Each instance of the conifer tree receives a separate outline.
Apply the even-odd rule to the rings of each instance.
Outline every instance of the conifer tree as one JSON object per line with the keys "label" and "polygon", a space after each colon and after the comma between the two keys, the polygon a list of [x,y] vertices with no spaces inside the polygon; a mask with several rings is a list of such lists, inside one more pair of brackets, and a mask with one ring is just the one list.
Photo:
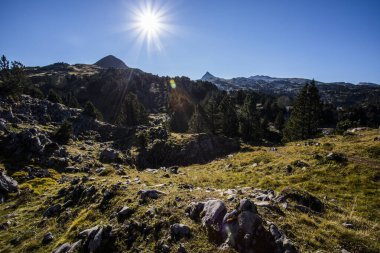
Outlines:
{"label": "conifer tree", "polygon": [[51,102],[54,103],[63,103],[62,99],[61,98],[54,90],[50,89],[48,93],[47,99]]}
{"label": "conifer tree", "polygon": [[218,131],[220,119],[219,100],[216,94],[214,93],[207,101],[206,105],[205,106],[206,111],[210,129],[211,133],[216,134]]}
{"label": "conifer tree", "polygon": [[137,96],[133,93],[128,93],[126,97],[125,98],[124,104],[117,118],[117,119],[116,123],[128,126],[134,126],[146,123],[148,119],[148,115],[144,107],[138,100]]}
{"label": "conifer tree", "polygon": [[262,132],[260,126],[260,121],[259,116],[256,110],[256,103],[252,95],[248,94],[245,99],[242,108],[241,107],[239,130],[243,140],[248,141],[259,141],[262,137]]}
{"label": "conifer tree", "polygon": [[90,117],[94,119],[103,120],[103,117],[100,111],[94,106],[92,102],[88,101],[87,101],[85,105],[82,114]]}
{"label": "conifer tree", "polygon": [[232,137],[233,137],[237,136],[238,132],[238,119],[235,107],[235,105],[232,101],[230,97],[231,96],[226,95],[222,101],[220,106],[221,116],[221,125],[222,133],[227,136]]}
{"label": "conifer tree", "polygon": [[301,90],[295,102],[289,119],[286,123],[284,131],[284,137],[285,141],[291,141],[296,140],[307,139],[312,137],[316,135],[319,123],[320,115],[321,103],[319,93],[314,80],[310,81],[312,82],[306,84]]}
{"label": "conifer tree", "polygon": [[198,104],[198,105],[195,106],[195,109],[193,114],[189,122],[189,131],[193,133],[197,133],[208,132],[210,131],[208,122],[207,121],[207,117],[205,112],[202,106]]}

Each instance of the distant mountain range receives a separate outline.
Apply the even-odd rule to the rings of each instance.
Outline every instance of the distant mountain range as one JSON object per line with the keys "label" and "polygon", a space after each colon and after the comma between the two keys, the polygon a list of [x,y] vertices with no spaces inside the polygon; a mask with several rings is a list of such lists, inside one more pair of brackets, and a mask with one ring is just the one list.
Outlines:
{"label": "distant mountain range", "polygon": [[[206,72],[201,79],[201,80],[205,81],[209,81],[215,84],[219,88],[224,90],[247,89],[254,89],[252,90],[259,89],[264,84],[273,84],[282,87],[292,85],[303,85],[312,79],[300,78],[281,78],[273,77],[262,75],[258,75],[247,77],[239,77],[228,79],[217,77],[208,72]],[[317,85],[326,84],[345,85],[343,86],[350,85],[355,85],[355,84],[344,82],[333,82],[327,83],[316,81]],[[356,85],[361,85],[374,86],[379,84],[365,82],[361,82]]]}
{"label": "distant mountain range", "polygon": [[[257,75],[249,77],[239,77],[228,79],[217,77],[208,72],[206,72],[204,76],[199,80],[208,81],[216,85],[219,89],[228,91],[241,90],[250,90],[263,93],[277,95],[283,95],[291,97],[294,97],[298,92],[307,82],[311,81],[311,79],[299,78],[279,78],[262,75]],[[378,100],[380,96],[380,85],[374,84],[375,83],[362,82],[355,85],[355,84],[344,82],[335,82],[327,83],[316,81],[316,84],[320,92],[322,99],[327,102],[339,105],[353,104],[359,101],[364,102],[371,103]]]}

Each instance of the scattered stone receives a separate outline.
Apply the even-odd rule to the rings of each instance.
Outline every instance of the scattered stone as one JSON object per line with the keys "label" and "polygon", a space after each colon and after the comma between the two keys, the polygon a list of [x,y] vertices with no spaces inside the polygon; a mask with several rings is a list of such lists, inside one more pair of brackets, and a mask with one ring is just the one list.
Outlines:
{"label": "scattered stone", "polygon": [[54,237],[52,233],[50,232],[48,232],[48,233],[44,235],[42,240],[42,244],[47,244],[51,242],[52,240],[53,242]]}
{"label": "scattered stone", "polygon": [[343,226],[349,229],[353,229],[354,227],[354,225],[350,223],[344,223],[346,222],[342,223]]}
{"label": "scattered stone", "polygon": [[130,208],[126,206],[124,206],[117,214],[118,221],[121,223],[133,213],[133,210]]}
{"label": "scattered stone", "polygon": [[293,167],[291,165],[287,165],[285,168],[285,170],[287,174],[291,174],[293,170]]}
{"label": "scattered stone", "polygon": [[143,202],[145,202],[149,199],[158,199],[161,195],[165,195],[167,194],[161,191],[155,190],[140,190],[139,189],[138,194]]}
{"label": "scattered stone", "polygon": [[59,213],[62,209],[62,208],[61,204],[56,204],[54,205],[49,207],[43,214],[44,217],[48,217],[49,218]]}
{"label": "scattered stone", "polygon": [[326,159],[330,161],[334,161],[340,163],[342,163],[347,162],[347,158],[344,154],[340,153],[336,153],[333,152],[329,153],[326,157]]}
{"label": "scattered stone", "polygon": [[293,166],[301,168],[306,167],[310,167],[310,165],[305,162],[300,160],[297,160],[292,163]]}
{"label": "scattered stone", "polygon": [[99,160],[102,162],[108,163],[117,162],[121,162],[120,154],[119,152],[115,150],[110,148],[107,148],[101,151]]}
{"label": "scattered stone", "polygon": [[69,173],[79,173],[80,171],[81,170],[77,167],[73,166],[69,166],[65,168],[64,171],[64,172]]}
{"label": "scattered stone", "polygon": [[179,240],[182,238],[189,238],[190,236],[190,228],[187,226],[183,224],[177,223],[174,224],[170,226],[171,235],[174,240]]}
{"label": "scattered stone", "polygon": [[179,166],[171,166],[173,167],[169,167],[168,170],[169,170],[171,174],[178,174],[178,172]]}

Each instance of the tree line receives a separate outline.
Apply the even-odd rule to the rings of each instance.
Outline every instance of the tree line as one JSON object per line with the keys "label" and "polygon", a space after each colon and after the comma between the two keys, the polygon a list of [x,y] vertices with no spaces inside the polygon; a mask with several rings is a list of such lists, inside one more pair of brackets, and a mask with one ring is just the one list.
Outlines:
{"label": "tree line", "polygon": [[[151,101],[140,101],[144,94],[137,96],[142,90],[149,89],[151,83],[161,83],[160,97],[167,103],[162,110],[170,116],[166,126],[169,131],[183,133],[207,133],[232,137],[238,137],[247,142],[258,143],[265,141],[273,142],[290,141],[311,138],[318,135],[318,128],[323,127],[336,127],[337,133],[342,133],[349,128],[362,125],[378,127],[380,123],[380,104],[375,104],[341,108],[337,108],[333,105],[322,102],[314,80],[306,84],[299,92],[297,98],[292,101],[287,97],[261,94],[252,91],[242,90],[228,92],[218,90],[212,83],[200,81],[193,81],[186,77],[176,77],[172,79],[168,77],[160,77],[140,72],[131,73],[129,80],[122,79],[126,73],[115,70],[107,70],[94,77],[79,79],[75,77],[69,77],[68,83],[77,83],[90,82],[88,93],[95,93],[105,85],[103,81],[107,82],[107,89],[112,88],[115,83],[128,81],[128,87],[124,96],[117,96],[119,100],[114,103],[112,117],[104,118],[114,124],[128,126],[135,126],[148,123],[148,115],[150,108],[144,107]],[[78,101],[78,95],[71,90],[58,93],[53,87],[42,91],[30,81],[25,72],[25,67],[19,62],[9,62],[3,55],[0,60],[0,96],[8,96],[16,99],[22,94],[27,94],[39,98],[45,98],[54,103],[62,103],[70,107],[83,108],[83,114],[98,120],[104,119],[103,115],[95,105],[97,101]],[[171,87],[169,82],[174,82],[177,87]],[[66,67],[59,63],[56,67]]]}

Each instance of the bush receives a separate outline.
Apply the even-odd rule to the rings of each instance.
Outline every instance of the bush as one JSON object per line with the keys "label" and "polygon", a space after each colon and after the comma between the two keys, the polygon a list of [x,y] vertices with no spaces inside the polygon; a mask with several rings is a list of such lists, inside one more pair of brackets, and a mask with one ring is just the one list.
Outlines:
{"label": "bush", "polygon": [[341,121],[340,120],[337,124],[335,129],[335,133],[338,134],[342,134],[350,128],[354,127],[355,126],[354,122],[353,122],[348,119],[345,120]]}
{"label": "bush", "polygon": [[60,127],[54,135],[53,138],[55,141],[62,145],[68,143],[73,134],[73,128],[71,123],[67,121],[65,121]]}
{"label": "bush", "polygon": [[53,90],[49,90],[49,92],[47,98],[50,102],[55,103],[63,103],[63,102],[60,96]]}
{"label": "bush", "polygon": [[82,114],[92,118],[95,119],[101,120],[103,119],[102,115],[98,109],[89,101],[87,101],[84,107]]}

